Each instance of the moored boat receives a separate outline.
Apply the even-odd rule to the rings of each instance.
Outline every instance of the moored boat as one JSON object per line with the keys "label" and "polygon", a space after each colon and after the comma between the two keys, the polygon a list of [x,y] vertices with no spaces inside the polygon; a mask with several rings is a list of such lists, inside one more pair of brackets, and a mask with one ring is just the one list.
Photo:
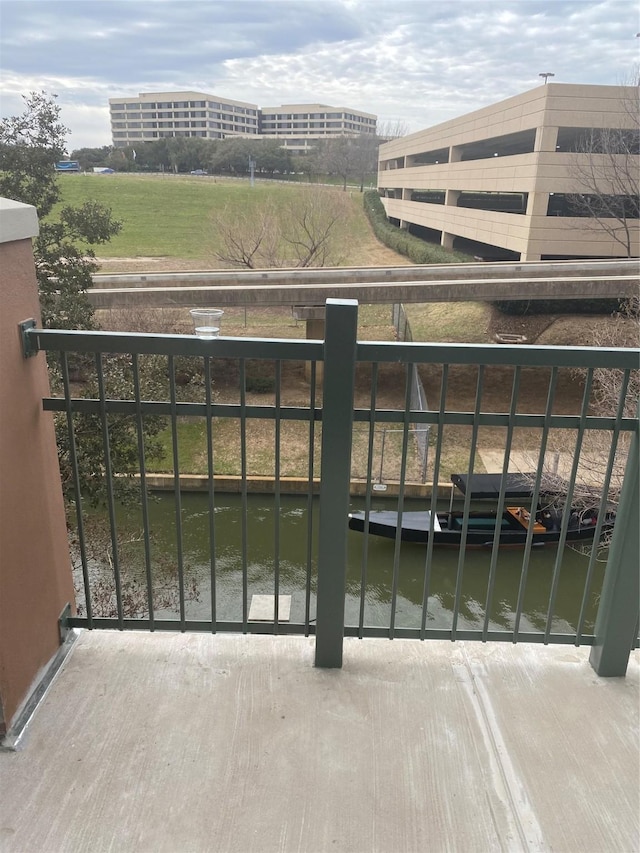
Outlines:
{"label": "moored boat", "polygon": [[[507,507],[499,517],[495,511],[471,511],[465,521],[464,512],[439,512],[432,517],[431,511],[397,513],[389,511],[353,512],[349,516],[349,529],[396,540],[399,523],[401,541],[427,544],[432,534],[434,544],[459,547],[463,542],[469,547],[492,547],[497,534],[500,546],[525,546],[530,526],[532,526],[532,545],[537,546],[559,542],[562,529],[563,514],[549,510],[539,510],[532,515],[526,507]],[[597,515],[591,511],[580,512],[570,511],[565,541],[569,543],[593,541],[597,525]],[[608,513],[601,527],[601,536],[613,530],[614,513]]]}
{"label": "moored boat", "polygon": [[[463,543],[468,547],[492,547],[497,534],[500,546],[525,546],[531,529],[531,544],[537,546],[559,542],[565,526],[565,543],[589,542],[593,540],[598,526],[597,511],[590,509],[570,509],[563,512],[549,507],[532,509],[522,506],[507,506],[499,516],[495,510],[471,511],[466,515],[461,511],[453,511],[453,494],[449,510],[432,515],[430,511],[406,511],[401,514],[393,511],[357,511],[349,514],[349,529],[396,540],[400,525],[400,540],[426,544],[432,535],[434,544],[460,547]],[[454,487],[474,500],[489,499],[497,501],[502,490],[507,501],[532,497],[535,474],[507,474],[503,484],[501,474],[475,474],[471,475],[453,474],[451,478]],[[612,532],[616,513],[607,512],[600,526],[600,537]]]}

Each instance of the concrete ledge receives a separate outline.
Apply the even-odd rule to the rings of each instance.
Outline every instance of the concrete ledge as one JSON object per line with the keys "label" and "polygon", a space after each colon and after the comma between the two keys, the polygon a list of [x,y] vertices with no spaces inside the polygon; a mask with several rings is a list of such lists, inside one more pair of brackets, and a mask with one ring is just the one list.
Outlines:
{"label": "concrete ledge", "polygon": [[36,208],[32,206],[8,199],[0,197],[0,243],[11,242],[24,239],[28,239],[38,235],[39,227]]}
{"label": "concrete ledge", "polygon": [[93,307],[102,309],[140,305],[173,307],[218,305],[259,306],[321,304],[329,298],[356,299],[362,304],[490,301],[499,300],[521,300],[524,291],[528,300],[547,300],[589,298],[620,298],[636,295],[638,286],[638,274],[580,277],[489,279],[482,277],[466,280],[447,280],[447,269],[443,269],[440,281],[398,281],[392,284],[356,283],[301,284],[293,275],[290,280],[281,284],[256,285],[252,284],[221,286],[194,285],[183,280],[181,285],[161,286],[149,285],[134,287],[105,287],[88,290],[87,296]]}
{"label": "concrete ledge", "polygon": [[[280,493],[287,495],[307,495],[309,490],[309,482],[308,478],[283,477],[279,479]],[[247,489],[248,494],[274,494],[277,483],[273,477],[263,476],[246,477]],[[208,475],[180,474],[179,479],[181,492],[208,492]],[[214,491],[235,494],[241,493],[243,480],[240,476],[218,475],[214,477]],[[147,487],[153,491],[173,491],[175,487],[175,479],[173,474],[150,473],[146,475]],[[404,489],[405,497],[416,498],[431,497],[433,483],[407,482]],[[384,490],[374,490],[379,496],[398,497],[400,487],[398,482],[386,482]],[[367,483],[363,481],[351,481],[349,493],[353,496],[366,496]],[[438,487],[438,498],[447,498],[451,496],[452,484],[440,483]],[[314,478],[312,486],[312,494],[320,494],[320,478]]]}
{"label": "concrete ledge", "polygon": [[581,276],[617,276],[637,273],[637,263],[632,260],[591,260],[578,261],[512,262],[414,265],[404,264],[391,267],[336,267],[253,270],[249,271],[227,270],[206,270],[177,272],[155,271],[136,273],[114,273],[98,274],[93,277],[94,289],[107,288],[143,288],[182,285],[188,287],[244,287],[252,285],[281,287],[288,283],[319,285],[380,282],[419,281],[467,279],[477,277],[484,279],[522,276],[527,278]]}

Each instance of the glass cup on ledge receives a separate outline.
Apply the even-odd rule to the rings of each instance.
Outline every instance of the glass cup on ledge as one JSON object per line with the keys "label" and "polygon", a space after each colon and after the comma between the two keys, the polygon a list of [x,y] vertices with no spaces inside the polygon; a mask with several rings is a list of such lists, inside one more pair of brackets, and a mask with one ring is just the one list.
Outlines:
{"label": "glass cup on ledge", "polygon": [[224,312],[222,309],[212,308],[196,308],[190,310],[190,312],[194,325],[196,335],[205,339],[212,339],[219,336],[221,319]]}

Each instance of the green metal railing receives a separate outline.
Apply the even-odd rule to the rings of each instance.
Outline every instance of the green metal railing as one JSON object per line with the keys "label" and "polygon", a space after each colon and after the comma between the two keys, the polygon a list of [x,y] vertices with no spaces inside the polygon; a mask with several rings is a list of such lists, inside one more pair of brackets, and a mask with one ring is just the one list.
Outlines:
{"label": "green metal railing", "polygon": [[[350,300],[327,300],[325,341],[278,340],[219,338],[211,341],[189,336],[43,330],[23,323],[24,353],[59,353],[61,393],[44,400],[44,408],[66,418],[69,467],[73,487],[84,594],[83,615],[68,618],[70,627],[315,634],[317,666],[341,666],[343,636],[466,639],[515,642],[569,643],[593,646],[592,663],[600,675],[622,675],[638,633],[638,419],[625,411],[629,384],[640,363],[639,350],[614,349],[357,342],[357,304]],[[606,568],[594,634],[584,629],[587,603],[592,597],[598,549],[593,549],[587,567],[576,631],[563,634],[554,629],[554,606],[561,575],[568,521],[564,519],[554,563],[544,631],[522,631],[523,600],[529,573],[533,543],[533,524],[529,528],[522,558],[512,629],[496,630],[489,620],[498,569],[498,536],[492,543],[482,625],[473,631],[459,624],[466,559],[470,495],[464,498],[462,542],[457,561],[452,619],[449,628],[430,628],[431,580],[436,557],[432,537],[425,549],[420,625],[409,628],[397,624],[398,587],[403,553],[399,534],[394,544],[390,588],[390,613],[387,626],[366,625],[364,605],[370,537],[363,539],[359,620],[345,623],[345,603],[353,430],[366,433],[367,470],[363,488],[365,513],[371,512],[376,473],[375,430],[390,425],[401,430],[397,507],[401,517],[407,504],[410,431],[417,426],[429,427],[435,438],[430,454],[433,464],[430,512],[437,511],[438,483],[449,481],[444,470],[448,429],[466,433],[468,440],[457,452],[469,473],[475,472],[479,435],[489,428],[503,436],[498,443],[506,474],[516,435],[523,429],[537,436],[533,506],[541,495],[544,457],[555,435],[571,436],[573,460],[567,486],[567,502],[571,505],[587,436],[607,435],[601,505],[594,540],[599,541],[609,485],[622,456],[627,456],[622,493]],[[249,548],[247,518],[248,480],[247,425],[255,420],[273,424],[274,560],[273,571],[274,619],[269,622],[250,622],[248,611]],[[210,620],[188,619],[178,425],[183,417],[203,419],[206,426],[208,525],[210,548]],[[308,518],[305,548],[304,617],[295,623],[280,620],[278,607],[281,589],[279,523],[281,502],[282,424],[291,420],[304,424],[309,446],[305,497]],[[240,438],[240,485],[243,514],[241,550],[241,620],[222,619],[215,589],[218,571],[216,506],[220,500],[215,475],[216,418],[237,419]],[[149,516],[150,489],[146,458],[144,421],[158,416],[170,427],[174,493],[177,590],[177,618],[159,618],[154,597],[154,562]],[[112,436],[118,418],[127,418],[137,441],[139,502],[142,515],[146,589],[145,616],[133,619],[128,615],[118,539],[117,476],[112,457]],[[82,448],[78,447],[77,419],[90,416],[98,420],[103,459],[101,469],[109,518],[114,614],[97,616],[91,593],[93,562],[87,550],[85,497],[81,484]],[[310,364],[308,405],[282,405],[282,367],[291,361]],[[436,370],[439,378],[439,405],[434,411],[411,410],[411,383],[414,370]],[[579,413],[562,414],[557,407],[556,391],[562,370],[584,370],[584,389]],[[268,405],[247,402],[247,364],[256,360],[273,366],[274,394]],[[592,415],[594,374],[603,368],[620,378],[617,406],[609,415]],[[467,412],[448,407],[452,373],[460,366],[473,366],[476,372],[474,406]],[[405,373],[404,403],[395,409],[378,406],[380,373],[389,365],[397,365]],[[212,395],[213,372],[223,359],[237,364],[238,402],[220,404]],[[511,370],[511,390],[508,411],[489,411],[483,401],[495,366]],[[521,411],[520,392],[531,370],[548,375],[546,407],[538,412]],[[140,374],[148,357],[162,359],[168,392],[164,401],[145,398]],[[183,399],[177,379],[179,360],[186,357],[200,363],[203,380],[199,399]],[[79,358],[95,375],[97,394],[91,398],[74,396],[69,365]],[[116,394],[111,392],[104,367],[116,356],[127,357],[128,381]],[[357,368],[370,370],[370,398],[367,406],[354,408]],[[313,498],[321,474],[318,540],[313,533]],[[314,464],[314,450],[321,432],[320,472]],[[506,503],[503,483],[496,510],[499,517]]]}

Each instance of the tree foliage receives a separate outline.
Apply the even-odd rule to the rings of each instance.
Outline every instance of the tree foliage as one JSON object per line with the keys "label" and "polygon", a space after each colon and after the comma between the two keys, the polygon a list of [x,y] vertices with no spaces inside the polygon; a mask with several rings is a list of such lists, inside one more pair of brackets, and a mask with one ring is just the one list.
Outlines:
{"label": "tree foliage", "polygon": [[35,206],[40,220],[40,232],[34,243],[34,254],[44,327],[85,329],[94,328],[93,312],[85,293],[92,285],[92,274],[97,269],[93,247],[106,242],[121,230],[121,224],[114,220],[109,209],[95,202],[88,202],[77,208],[64,207],[56,218],[51,213],[60,199],[59,177],[54,170],[54,163],[65,155],[67,130],[60,121],[60,108],[54,97],[34,92],[24,98],[25,109],[23,114],[0,121],[0,193],[6,197]]}
{"label": "tree foliage", "polygon": [[113,148],[109,146],[93,149],[79,149],[71,154],[74,159],[78,159],[83,169],[90,169],[96,166],[110,167],[119,172],[142,171],[167,171],[177,174],[203,169],[216,174],[243,176],[250,174],[250,161],[254,161],[256,174],[270,176],[291,171],[291,154],[276,140],[259,137],[246,138],[234,137],[218,140],[177,136],[132,144],[125,147]]}
{"label": "tree foliage", "polygon": [[60,212],[58,221],[41,221],[40,231],[34,242],[34,254],[40,298],[43,327],[67,329],[95,329],[94,312],[86,296],[87,289],[92,286],[92,275],[98,268],[95,258],[93,246],[105,243],[121,229],[121,224],[112,218],[111,210],[93,201],[88,201],[78,207],[65,206]]}
{"label": "tree foliage", "polygon": [[5,197],[35,206],[41,219],[46,217],[60,198],[54,167],[55,162],[63,158],[65,153],[67,128],[59,121],[60,107],[44,93],[35,92],[24,98],[25,110],[21,115],[3,119],[0,123],[0,192]]}
{"label": "tree foliage", "polygon": [[70,159],[78,161],[83,171],[90,171],[95,167],[109,167],[109,159],[114,149],[109,145],[99,147],[93,148],[85,147],[72,151]]}
{"label": "tree foliage", "polygon": [[[64,207],[56,213],[55,207],[60,198],[59,178],[53,166],[64,154],[66,129],[59,120],[60,109],[54,98],[42,93],[32,93],[25,97],[25,110],[22,115],[4,119],[0,124],[0,193],[14,200],[36,206],[40,221],[40,233],[34,240],[33,247],[43,326],[53,328],[93,330],[98,327],[86,292],[92,285],[92,275],[97,269],[93,247],[105,243],[121,229],[120,223],[113,219],[110,209],[90,200],[79,207]],[[74,422],[79,476],[83,495],[95,504],[105,496],[104,469],[104,449],[99,415],[77,414]],[[137,470],[138,463],[137,424],[134,416],[113,416],[109,423],[110,455],[114,472],[124,474]],[[103,360],[103,379],[107,397],[132,391],[132,366],[129,357],[105,356]],[[66,417],[56,417],[56,432],[63,489],[68,500],[74,497],[72,470]],[[70,366],[78,371],[83,381],[84,396],[97,397],[97,377],[90,372],[91,361],[85,356],[72,354],[69,359]],[[154,449],[153,439],[162,425],[158,419],[145,419],[145,436],[150,456]],[[50,377],[54,392],[61,387],[63,379],[59,361],[50,359]],[[159,372],[150,369],[142,373],[143,385],[153,391],[158,388]]]}

